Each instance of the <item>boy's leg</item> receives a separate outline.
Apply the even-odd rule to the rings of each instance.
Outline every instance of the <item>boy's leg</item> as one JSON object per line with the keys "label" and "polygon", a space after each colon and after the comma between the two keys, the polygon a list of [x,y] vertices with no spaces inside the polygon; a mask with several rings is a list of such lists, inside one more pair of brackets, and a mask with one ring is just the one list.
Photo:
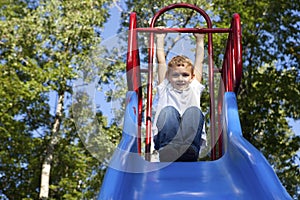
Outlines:
{"label": "boy's leg", "polygon": [[173,140],[173,139],[176,135],[180,126],[180,115],[178,111],[173,107],[172,106],[168,106],[164,108],[163,108],[160,113],[158,117],[157,123],[156,125],[158,129],[158,133],[155,137],[154,139],[155,145],[158,149],[165,146]]}
{"label": "boy's leg", "polygon": [[173,141],[172,141],[175,137],[177,133],[180,126],[180,115],[178,111],[173,107],[171,106],[167,106],[161,110],[160,114],[159,114],[157,122],[158,134],[154,137],[155,149],[159,149],[160,157],[160,161],[167,162],[175,161],[178,157],[178,154],[176,149],[173,145]]}
{"label": "boy's leg", "polygon": [[201,137],[204,121],[204,116],[200,109],[196,107],[189,107],[185,112],[182,117],[181,124],[179,131],[182,135],[183,140],[182,143],[181,154],[183,154],[179,159],[179,161],[195,161],[198,159],[201,143]]}

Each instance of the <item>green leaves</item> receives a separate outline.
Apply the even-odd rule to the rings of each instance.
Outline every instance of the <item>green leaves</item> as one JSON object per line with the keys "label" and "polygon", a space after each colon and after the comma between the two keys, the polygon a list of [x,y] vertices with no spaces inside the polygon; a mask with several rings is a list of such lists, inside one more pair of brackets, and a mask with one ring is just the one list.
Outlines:
{"label": "green leaves", "polygon": [[[1,139],[0,152],[1,168],[0,166],[1,180],[0,193],[11,199],[27,198],[38,199],[38,195],[36,191],[40,190],[40,184],[41,168],[51,137],[55,134],[56,143],[54,151],[54,159],[51,180],[51,189],[49,199],[65,198],[70,199],[93,199],[99,189],[102,173],[97,160],[93,158],[81,143],[72,122],[72,117],[68,111],[59,116],[61,132],[52,133],[54,118],[52,110],[56,110],[55,94],[65,94],[68,98],[72,93],[71,84],[74,79],[82,76],[80,72],[90,71],[100,65],[84,65],[86,60],[90,59],[90,50],[96,48],[100,41],[99,35],[95,34],[94,28],[102,26],[108,15],[106,1],[96,1],[92,0],[80,1],[51,1],[41,0],[37,5],[27,5],[18,1],[0,1],[1,5],[6,5],[0,8],[1,19],[0,24],[0,105],[0,135]],[[70,100],[65,97],[65,105],[70,104]],[[90,191],[83,195],[83,191]],[[72,163],[73,159],[77,161]]]}

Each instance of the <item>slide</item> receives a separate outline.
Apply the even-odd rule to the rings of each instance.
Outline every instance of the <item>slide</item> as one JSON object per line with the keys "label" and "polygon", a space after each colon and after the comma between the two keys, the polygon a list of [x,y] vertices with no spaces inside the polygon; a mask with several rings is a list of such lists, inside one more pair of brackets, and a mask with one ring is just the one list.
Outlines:
{"label": "slide", "polygon": [[136,139],[137,129],[136,125],[137,119],[136,113],[137,107],[137,95],[133,92],[127,92],[127,102],[122,139],[112,159],[101,188],[98,200],[151,200],[168,199],[172,200],[197,199],[214,200],[219,199],[223,200],[246,199],[274,199],[283,200],[291,198],[284,188],[273,170],[263,155],[242,136],[241,127],[239,119],[236,98],[234,92],[226,92],[224,97],[223,116],[223,124],[225,143],[224,155],[217,160],[213,161],[164,163],[146,161],[136,153],[137,149]]}

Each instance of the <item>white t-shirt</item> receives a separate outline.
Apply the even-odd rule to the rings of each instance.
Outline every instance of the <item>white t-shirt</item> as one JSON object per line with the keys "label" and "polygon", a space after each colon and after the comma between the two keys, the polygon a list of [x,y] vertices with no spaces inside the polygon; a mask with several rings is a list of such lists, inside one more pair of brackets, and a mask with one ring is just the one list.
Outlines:
{"label": "white t-shirt", "polygon": [[[195,79],[193,79],[191,83],[190,82],[189,87],[182,91],[174,89],[171,84],[167,79],[164,79],[162,83],[159,84],[157,88],[157,92],[153,102],[153,106],[154,116],[155,114],[154,122],[152,128],[153,136],[157,135],[158,131],[157,127],[156,125],[158,116],[160,112],[164,107],[169,106],[173,106],[180,114],[182,116],[186,109],[190,107],[195,106],[199,108],[201,111],[200,105],[200,101],[201,95],[205,87],[200,82]],[[204,142],[202,142],[202,147],[207,145],[206,144],[206,137],[205,126],[203,126],[203,132],[201,137]]]}

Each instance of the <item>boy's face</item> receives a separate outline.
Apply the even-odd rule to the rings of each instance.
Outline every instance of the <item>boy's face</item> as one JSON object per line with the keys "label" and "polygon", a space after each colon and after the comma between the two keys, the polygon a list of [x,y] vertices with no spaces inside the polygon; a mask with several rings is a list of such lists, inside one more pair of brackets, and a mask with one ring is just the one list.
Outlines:
{"label": "boy's face", "polygon": [[192,66],[186,67],[186,65],[184,66],[177,66],[169,68],[168,71],[167,77],[173,88],[174,88],[178,90],[183,90],[187,88],[191,82],[194,76],[192,73]]}

